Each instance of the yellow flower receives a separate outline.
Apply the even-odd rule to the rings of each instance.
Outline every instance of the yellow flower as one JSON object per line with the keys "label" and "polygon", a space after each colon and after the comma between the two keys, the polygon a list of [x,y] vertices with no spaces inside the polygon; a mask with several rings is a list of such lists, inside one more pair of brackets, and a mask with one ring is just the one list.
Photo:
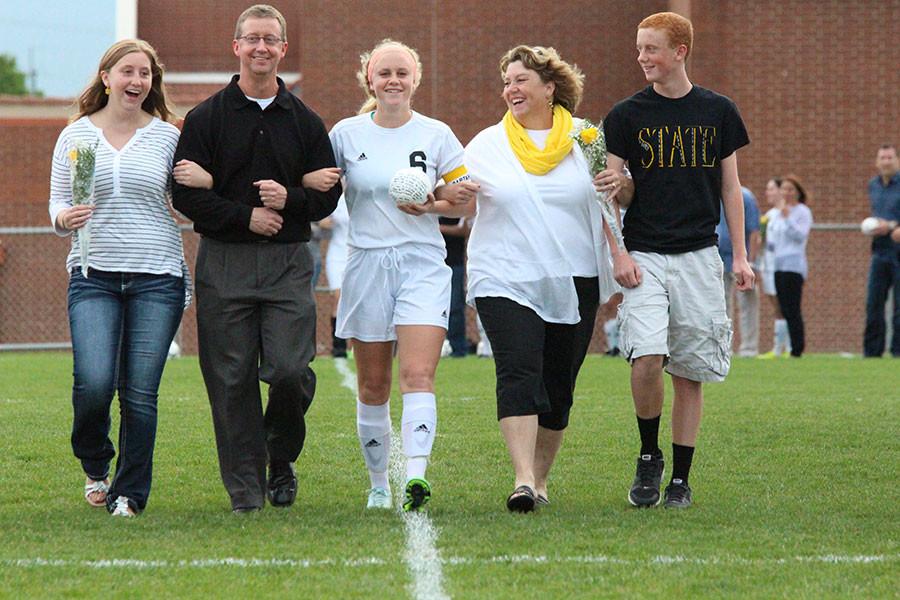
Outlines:
{"label": "yellow flower", "polygon": [[768,220],[768,216],[766,215],[764,215],[760,220],[760,224],[763,225],[767,224]]}
{"label": "yellow flower", "polygon": [[591,127],[582,130],[579,134],[580,140],[586,144],[591,144],[596,140],[598,136],[598,132],[595,127]]}
{"label": "yellow flower", "polygon": [[78,153],[77,149],[73,149],[69,151],[68,156],[71,162],[76,162],[78,157]]}

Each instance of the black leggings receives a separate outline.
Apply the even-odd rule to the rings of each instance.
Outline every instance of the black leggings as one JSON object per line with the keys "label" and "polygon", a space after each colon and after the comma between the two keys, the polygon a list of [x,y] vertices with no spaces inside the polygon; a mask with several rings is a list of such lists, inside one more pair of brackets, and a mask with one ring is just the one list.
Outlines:
{"label": "black leggings", "polygon": [[543,321],[534,311],[506,298],[498,297],[476,297],[476,307],[492,348],[496,373],[497,414],[499,419],[512,416],[538,415],[539,426],[559,432],[567,427],[577,375],[585,357],[592,336],[599,300],[598,278],[574,278],[579,301],[580,322],[573,325],[556,324]]}
{"label": "black leggings", "polygon": [[780,309],[787,322],[791,343],[791,355],[797,357],[801,356],[805,347],[805,336],[804,325],[801,308],[804,279],[799,273],[792,272],[776,271],[774,277],[777,297]]}

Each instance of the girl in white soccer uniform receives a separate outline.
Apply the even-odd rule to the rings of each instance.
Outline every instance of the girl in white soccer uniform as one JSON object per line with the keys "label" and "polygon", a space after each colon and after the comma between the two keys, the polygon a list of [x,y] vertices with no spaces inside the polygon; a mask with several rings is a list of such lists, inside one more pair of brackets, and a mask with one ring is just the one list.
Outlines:
{"label": "girl in white soccer uniform", "polygon": [[[417,510],[428,501],[432,492],[424,474],[436,431],[436,407],[433,380],[447,326],[450,300],[451,271],[444,262],[446,252],[437,216],[462,216],[467,202],[473,202],[477,186],[467,179],[462,146],[447,125],[410,110],[410,100],[420,80],[422,66],[414,49],[387,39],[361,57],[362,67],[358,77],[369,98],[358,115],[339,122],[330,133],[338,165],[345,179],[345,197],[350,216],[348,258],[337,315],[337,336],[353,340],[358,380],[357,423],[361,447],[371,479],[368,508],[390,508],[392,504],[387,475],[391,433],[389,405],[394,347],[396,341],[402,399],[402,442],[407,464],[404,510]],[[443,181],[438,200],[431,193],[424,205],[397,205],[388,194],[390,180],[398,170],[411,167],[422,168],[433,186]]]}

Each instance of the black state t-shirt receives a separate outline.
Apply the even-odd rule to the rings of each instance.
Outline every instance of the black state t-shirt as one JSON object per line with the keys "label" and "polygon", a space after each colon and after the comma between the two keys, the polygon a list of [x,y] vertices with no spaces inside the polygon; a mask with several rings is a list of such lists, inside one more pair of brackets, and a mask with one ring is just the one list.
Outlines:
{"label": "black state t-shirt", "polygon": [[687,95],[676,99],[661,96],[650,86],[616,105],[603,122],[608,151],[627,161],[635,186],[634,198],[625,215],[623,231],[627,250],[671,254],[693,251],[717,244],[716,226],[719,221],[722,177],[721,161],[750,142],[745,127],[736,106],[729,98],[695,85]]}

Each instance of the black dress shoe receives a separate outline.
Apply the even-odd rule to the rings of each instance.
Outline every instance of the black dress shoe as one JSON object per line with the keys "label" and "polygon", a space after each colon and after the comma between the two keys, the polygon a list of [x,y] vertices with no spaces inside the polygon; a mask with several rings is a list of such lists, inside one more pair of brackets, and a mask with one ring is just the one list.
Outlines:
{"label": "black dress shoe", "polygon": [[261,507],[255,506],[251,506],[247,507],[237,507],[233,508],[232,512],[239,515],[246,514],[256,513],[261,511]]}
{"label": "black dress shoe", "polygon": [[267,496],[272,506],[279,507],[290,507],[294,502],[296,497],[297,487],[297,481],[292,463],[285,461],[272,461],[269,466],[269,475],[267,489]]}

